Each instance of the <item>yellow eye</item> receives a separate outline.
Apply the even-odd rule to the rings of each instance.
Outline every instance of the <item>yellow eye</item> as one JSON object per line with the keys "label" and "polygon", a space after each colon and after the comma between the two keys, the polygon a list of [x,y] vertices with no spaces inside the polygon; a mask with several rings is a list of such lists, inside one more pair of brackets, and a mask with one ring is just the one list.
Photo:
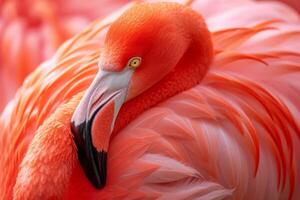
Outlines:
{"label": "yellow eye", "polygon": [[136,68],[140,66],[141,62],[141,58],[139,57],[135,57],[131,58],[128,62],[128,66],[131,67]]}

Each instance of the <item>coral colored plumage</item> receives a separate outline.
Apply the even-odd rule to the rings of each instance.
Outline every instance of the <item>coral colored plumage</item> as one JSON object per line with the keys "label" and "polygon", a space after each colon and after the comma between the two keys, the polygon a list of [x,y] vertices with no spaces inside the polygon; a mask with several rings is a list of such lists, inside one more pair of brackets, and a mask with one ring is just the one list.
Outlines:
{"label": "coral colored plumage", "polygon": [[299,118],[300,112],[299,78],[300,44],[300,17],[287,7],[274,3],[262,3],[234,0],[227,4],[220,4],[221,0],[189,1],[192,8],[203,15],[212,34],[215,56],[208,73],[200,84],[169,99],[144,112],[132,121],[111,140],[109,151],[107,184],[102,190],[96,190],[85,177],[76,158],[76,152],[69,125],[73,113],[85,91],[95,76],[98,69],[97,65],[106,32],[110,25],[121,12],[104,20],[95,22],[82,32],[62,45],[53,58],[43,64],[28,77],[14,99],[6,108],[0,118],[0,166],[0,199],[38,198],[63,197],[71,199],[96,198],[112,198],[119,199],[128,198],[197,199],[300,199],[300,173]]}
{"label": "coral colored plumage", "polygon": [[98,18],[102,18],[109,13],[119,8],[129,2],[128,0],[103,0],[99,1],[89,0],[88,5],[85,1],[75,0],[70,1],[66,0],[6,0],[0,2],[0,87],[2,95],[0,99],[0,113],[6,104],[14,95],[16,91],[21,85],[27,75],[31,72],[43,61],[50,58],[61,44],[63,42],[81,31],[93,20]]}

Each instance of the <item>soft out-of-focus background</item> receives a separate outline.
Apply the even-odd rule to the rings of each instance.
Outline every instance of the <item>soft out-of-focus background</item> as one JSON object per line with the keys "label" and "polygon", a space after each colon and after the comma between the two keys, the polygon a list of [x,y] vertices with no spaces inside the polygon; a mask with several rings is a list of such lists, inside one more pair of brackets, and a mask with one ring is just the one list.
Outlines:
{"label": "soft out-of-focus background", "polygon": [[[72,36],[80,31],[95,19],[101,18],[126,5],[131,0],[0,0],[0,92],[0,113],[7,103],[14,95],[16,91],[20,86],[28,74],[32,71],[42,62],[52,56],[60,44]],[[280,0],[296,9],[300,14],[300,0]]]}

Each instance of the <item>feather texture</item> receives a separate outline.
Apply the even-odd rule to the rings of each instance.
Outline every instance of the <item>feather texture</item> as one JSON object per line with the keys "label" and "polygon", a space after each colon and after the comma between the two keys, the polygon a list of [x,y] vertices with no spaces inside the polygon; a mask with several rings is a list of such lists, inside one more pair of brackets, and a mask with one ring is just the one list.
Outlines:
{"label": "feather texture", "polygon": [[[228,5],[221,4],[221,0],[205,1],[188,1],[196,11],[203,13],[212,32],[215,51],[215,58],[210,70],[204,80],[198,86],[177,95],[143,113],[112,139],[109,151],[107,186],[101,190],[96,190],[89,184],[72,153],[67,154],[58,146],[46,156],[53,159],[60,151],[56,167],[66,163],[68,169],[65,174],[64,167],[58,170],[66,176],[55,179],[44,171],[32,172],[27,169],[36,162],[43,170],[45,163],[38,163],[32,155],[32,151],[37,151],[40,144],[35,143],[37,137],[47,136],[45,140],[53,141],[53,146],[45,146],[46,150],[55,147],[55,141],[51,134],[58,134],[66,140],[66,152],[74,152],[69,127],[69,119],[76,104],[73,96],[85,90],[93,79],[98,69],[97,64],[104,38],[109,25],[122,11],[104,20],[95,22],[82,32],[62,45],[53,58],[43,64],[28,77],[14,99],[6,108],[0,118],[0,149],[3,156],[0,157],[0,169],[4,175],[0,176],[1,189],[0,199],[19,199],[18,190],[13,191],[15,184],[24,184],[24,180],[36,179],[40,197],[49,198],[58,188],[58,198],[62,195],[68,199],[84,199],[100,197],[104,199],[155,199],[267,199],[300,199],[300,177],[299,116],[300,44],[296,41],[300,39],[300,28],[298,15],[288,8],[275,3],[260,3],[234,0]],[[48,127],[58,127],[53,132]]]}

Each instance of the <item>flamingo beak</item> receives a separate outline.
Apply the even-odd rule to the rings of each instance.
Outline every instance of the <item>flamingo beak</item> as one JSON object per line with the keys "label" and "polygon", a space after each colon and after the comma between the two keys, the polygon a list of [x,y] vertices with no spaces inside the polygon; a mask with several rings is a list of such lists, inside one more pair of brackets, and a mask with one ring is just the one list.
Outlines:
{"label": "flamingo beak", "polygon": [[126,99],[129,82],[133,73],[133,69],[126,68],[121,72],[114,72],[99,70],[99,71],[94,80],[86,92],[73,115],[71,123],[71,128],[78,151],[78,157],[81,165],[86,175],[96,188],[101,188],[105,186],[106,180],[107,153],[110,136],[113,130],[115,121],[119,111]]}

